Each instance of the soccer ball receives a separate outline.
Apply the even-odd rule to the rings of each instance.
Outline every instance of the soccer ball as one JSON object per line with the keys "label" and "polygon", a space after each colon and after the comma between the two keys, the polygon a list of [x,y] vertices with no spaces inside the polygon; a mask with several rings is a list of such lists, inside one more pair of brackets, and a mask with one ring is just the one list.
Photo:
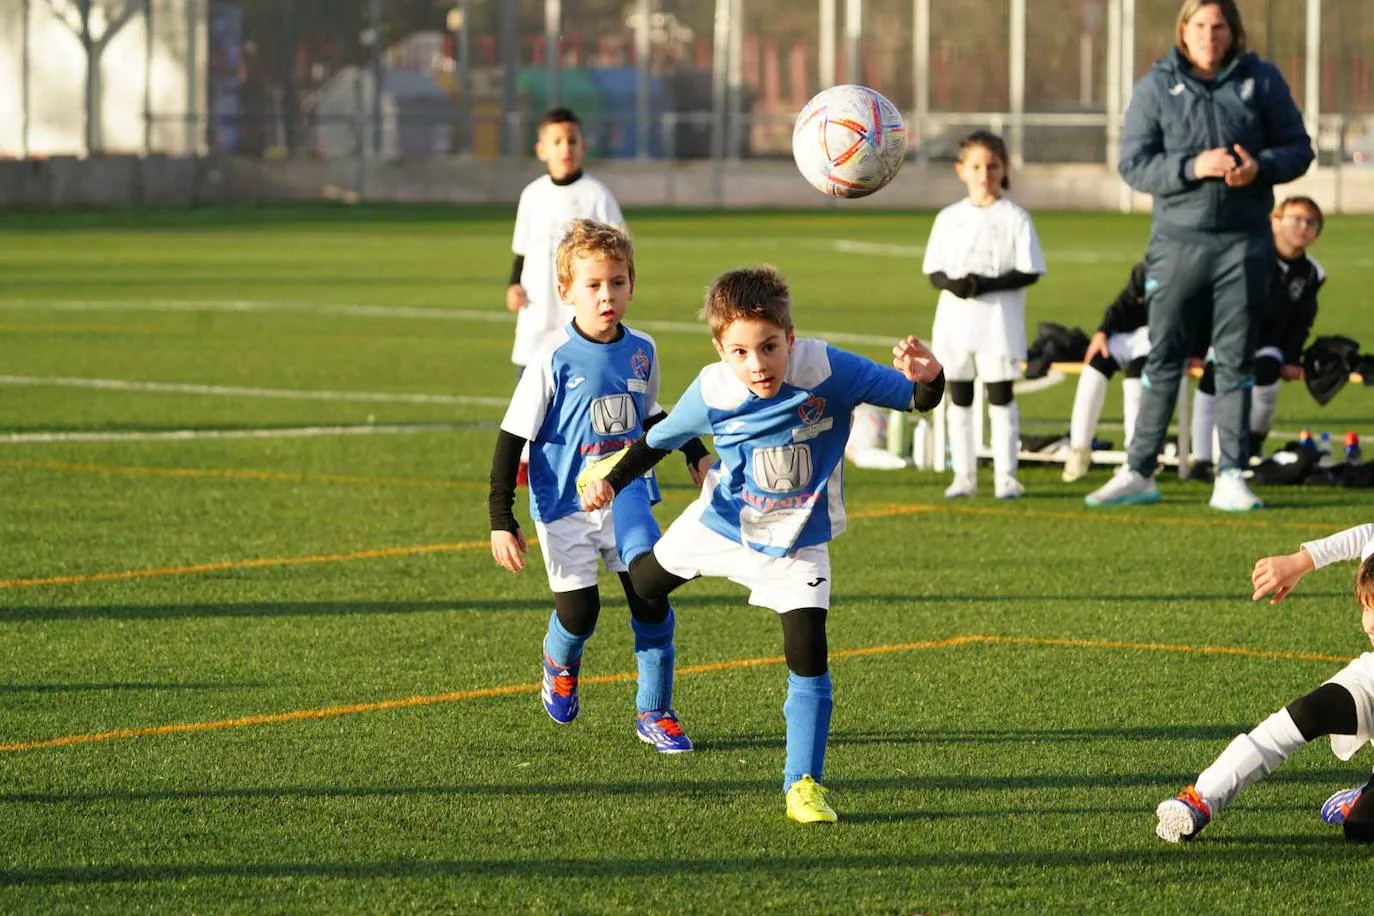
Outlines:
{"label": "soccer ball", "polygon": [[839,85],[824,90],[811,99],[798,116],[793,131],[793,155],[798,168],[809,183],[823,193],[840,198],[858,198],[872,194],[891,182],[903,164],[907,145],[907,133],[901,114],[889,100],[871,88],[859,85]]}

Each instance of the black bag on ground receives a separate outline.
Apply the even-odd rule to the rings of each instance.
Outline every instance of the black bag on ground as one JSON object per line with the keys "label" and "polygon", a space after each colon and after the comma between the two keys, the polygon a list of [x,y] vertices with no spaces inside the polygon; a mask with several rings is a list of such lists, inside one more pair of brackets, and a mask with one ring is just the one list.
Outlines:
{"label": "black bag on ground", "polygon": [[1053,322],[1041,322],[1037,327],[1037,336],[1028,348],[1026,379],[1046,377],[1053,362],[1081,362],[1086,354],[1090,339],[1080,328],[1069,328]]}

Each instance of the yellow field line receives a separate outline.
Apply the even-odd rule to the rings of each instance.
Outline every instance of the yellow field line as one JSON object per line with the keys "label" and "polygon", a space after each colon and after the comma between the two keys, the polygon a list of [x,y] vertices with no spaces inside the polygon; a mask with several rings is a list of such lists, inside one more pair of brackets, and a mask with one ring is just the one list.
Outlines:
{"label": "yellow field line", "polygon": [[448,553],[489,548],[489,540],[446,544],[435,544],[371,549],[347,553],[312,555],[282,558],[265,558],[207,563],[181,567],[153,568],[37,578],[0,580],[0,588],[11,588],[66,585],[93,582],[130,580],[144,578],[199,574],[221,571],[294,566],[397,557],[437,553]]}
{"label": "yellow field line", "polygon": [[[472,541],[463,543],[398,546],[343,553],[279,558],[256,558],[191,565],[44,577],[0,579],[0,589],[70,585],[94,582],[122,581],[147,578],[202,574],[209,572],[295,566],[475,550],[489,547],[489,541]],[[1093,511],[1047,510],[1015,511],[990,507],[952,506],[941,503],[918,503],[914,504],[893,504],[852,512],[849,517],[859,521],[939,512],[955,515],[997,515],[1062,520],[1119,522],[1121,515]],[[1132,516],[1136,521],[1166,525],[1246,527],[1270,530],[1331,531],[1330,523],[1196,518],[1157,515],[1147,512]],[[242,472],[246,474],[268,474],[273,472]],[[361,478],[370,481],[383,480],[379,478]],[[197,469],[177,469],[192,473]],[[538,543],[530,538],[530,547]]]}
{"label": "yellow field line", "polygon": [[[208,732],[263,725],[274,725],[473,700],[538,693],[539,684],[527,683],[303,710],[219,720],[122,729],[30,741],[0,744],[0,753],[45,749],[132,738]],[[1343,663],[1348,657],[1219,646],[1198,646],[1106,640],[986,635],[963,635],[943,639],[837,650],[830,653],[830,659],[860,658],[979,645],[1009,645],[1240,656],[1245,658]],[[740,670],[786,664],[782,656],[769,656],[684,666],[675,672],[678,677]],[[637,678],[635,671],[582,677],[582,684],[605,684],[634,682]]]}
{"label": "yellow field line", "polygon": [[472,481],[465,482],[430,479],[377,477],[361,475],[307,474],[245,469],[165,467],[125,466],[113,466],[56,461],[0,460],[0,468],[7,468],[116,475],[183,478],[211,478],[300,483],[316,483],[358,485],[392,485],[412,487],[444,489],[488,489],[488,483]]}

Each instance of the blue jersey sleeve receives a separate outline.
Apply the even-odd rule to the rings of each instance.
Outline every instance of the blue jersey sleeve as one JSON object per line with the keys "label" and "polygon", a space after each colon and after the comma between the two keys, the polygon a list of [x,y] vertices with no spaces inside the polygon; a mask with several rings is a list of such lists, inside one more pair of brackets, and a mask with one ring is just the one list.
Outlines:
{"label": "blue jersey sleeve", "polygon": [[665,419],[654,425],[646,435],[647,444],[656,449],[675,451],[694,437],[712,434],[711,422],[708,410],[701,393],[700,380],[698,376],[679,398]]}
{"label": "blue jersey sleeve", "polygon": [[898,410],[908,410],[912,406],[914,383],[896,369],[885,367],[865,357],[830,346],[829,355],[834,379],[854,405],[862,403]]}

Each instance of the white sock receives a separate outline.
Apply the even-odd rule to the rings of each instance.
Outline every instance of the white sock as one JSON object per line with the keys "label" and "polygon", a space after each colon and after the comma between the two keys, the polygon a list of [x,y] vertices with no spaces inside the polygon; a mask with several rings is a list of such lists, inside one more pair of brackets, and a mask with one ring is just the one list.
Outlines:
{"label": "white sock", "polygon": [[976,465],[974,417],[972,408],[950,404],[946,410],[951,466],[956,479],[976,480]]}
{"label": "white sock", "polygon": [[1264,386],[1256,386],[1252,391],[1252,401],[1250,419],[1251,432],[1255,434],[1267,434],[1271,428],[1276,411],[1279,394],[1279,383]]}
{"label": "white sock", "polygon": [[1070,445],[1074,448],[1090,448],[1099,422],[1101,412],[1105,401],[1108,384],[1108,377],[1092,366],[1085,366],[1078,380],[1072,411],[1070,430]]}
{"label": "white sock", "polygon": [[1123,406],[1124,446],[1128,449],[1132,439],[1141,400],[1142,383],[1139,377],[1131,378],[1123,378]]}
{"label": "white sock", "polygon": [[1192,449],[1193,458],[1200,462],[1211,462],[1213,458],[1213,436],[1215,425],[1215,397],[1198,390],[1194,394],[1191,425]]}
{"label": "white sock", "polygon": [[1269,774],[1306,743],[1287,710],[1283,709],[1273,714],[1249,733],[1235,738],[1215,761],[1198,776],[1195,787],[1200,796],[1206,801],[1214,816],[1244,790]]}
{"label": "white sock", "polygon": [[1002,406],[989,405],[989,414],[995,479],[999,480],[1008,477],[1015,478],[1018,465],[1019,433],[1019,406],[1014,400],[1011,404]]}

